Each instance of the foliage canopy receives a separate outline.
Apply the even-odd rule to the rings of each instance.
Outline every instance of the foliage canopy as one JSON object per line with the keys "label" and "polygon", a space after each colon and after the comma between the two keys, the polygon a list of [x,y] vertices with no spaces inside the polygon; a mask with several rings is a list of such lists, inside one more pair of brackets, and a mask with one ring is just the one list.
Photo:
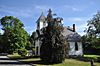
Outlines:
{"label": "foliage canopy", "polygon": [[12,52],[22,48],[26,48],[27,44],[31,43],[27,40],[29,40],[29,36],[27,32],[25,31],[23,27],[24,27],[23,23],[18,19],[12,16],[6,16],[1,18],[0,22],[2,26],[2,30],[4,30],[4,34],[1,36],[3,36],[2,39],[3,43],[2,44],[3,50],[8,52]]}

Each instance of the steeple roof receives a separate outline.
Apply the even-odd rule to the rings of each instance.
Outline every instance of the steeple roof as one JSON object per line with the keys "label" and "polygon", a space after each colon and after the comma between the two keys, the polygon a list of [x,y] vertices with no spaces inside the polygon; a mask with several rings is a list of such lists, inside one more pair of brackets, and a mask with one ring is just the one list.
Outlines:
{"label": "steeple roof", "polygon": [[40,16],[36,22],[37,23],[41,21],[44,22],[46,18],[43,13],[43,11]]}

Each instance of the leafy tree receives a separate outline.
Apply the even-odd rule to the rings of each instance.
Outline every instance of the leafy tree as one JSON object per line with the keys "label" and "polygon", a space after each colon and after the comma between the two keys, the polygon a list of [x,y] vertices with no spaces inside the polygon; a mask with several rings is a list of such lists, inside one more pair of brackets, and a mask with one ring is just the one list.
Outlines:
{"label": "leafy tree", "polygon": [[0,33],[0,52],[2,52],[2,47],[3,49],[2,40],[3,42],[2,38],[2,35]]}
{"label": "leafy tree", "polygon": [[67,43],[65,38],[64,37],[61,32],[63,31],[63,26],[61,22],[61,18],[52,18],[52,15],[50,10],[49,9],[49,13],[47,17],[48,26],[47,27],[43,29],[43,33],[42,44],[40,50],[40,56],[43,61],[50,63],[56,63],[64,61],[64,60],[66,56],[67,51],[66,53],[67,46]]}
{"label": "leafy tree", "polygon": [[100,37],[100,12],[97,12],[96,16],[95,14],[94,17],[90,20],[89,20],[87,25],[88,27],[87,31],[86,29],[88,35],[90,35],[92,37]]}
{"label": "leafy tree", "polygon": [[88,27],[86,31],[87,33],[86,38],[87,40],[86,41],[90,43],[91,47],[96,48],[100,48],[100,12],[97,12],[96,16],[95,14],[94,17],[92,19],[87,21],[89,23],[87,25]]}
{"label": "leafy tree", "polygon": [[36,34],[34,31],[30,37],[31,46],[34,47],[35,47],[35,46]]}
{"label": "leafy tree", "polygon": [[18,19],[13,17],[14,16],[6,16],[0,19],[2,20],[0,21],[2,26],[4,27],[2,29],[4,30],[3,39],[3,41],[4,39],[3,44],[7,45],[5,47],[5,52],[7,49],[7,52],[12,52],[22,48],[25,48],[28,43],[29,45],[29,41],[27,40],[29,40],[29,36],[27,32],[25,31],[23,27],[24,27],[23,23]]}

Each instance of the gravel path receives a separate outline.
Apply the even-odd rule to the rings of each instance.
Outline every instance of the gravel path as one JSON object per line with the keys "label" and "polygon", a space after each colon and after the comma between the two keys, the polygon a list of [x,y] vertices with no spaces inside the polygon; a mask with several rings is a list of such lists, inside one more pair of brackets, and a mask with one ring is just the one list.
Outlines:
{"label": "gravel path", "polygon": [[16,60],[11,60],[6,56],[0,56],[0,66],[32,66],[28,64],[24,64]]}

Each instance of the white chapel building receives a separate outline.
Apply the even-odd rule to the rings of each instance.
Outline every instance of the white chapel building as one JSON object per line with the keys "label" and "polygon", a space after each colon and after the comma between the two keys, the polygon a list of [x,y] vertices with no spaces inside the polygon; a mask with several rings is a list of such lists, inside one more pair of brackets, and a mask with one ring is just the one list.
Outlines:
{"label": "white chapel building", "polygon": [[[71,55],[82,56],[83,55],[83,51],[82,44],[81,37],[75,30],[75,25],[74,23],[72,28],[68,27],[64,27],[64,31],[62,32],[63,36],[65,36],[68,41],[69,46],[69,50],[68,54]],[[35,35],[36,33],[35,38],[36,36],[35,45],[35,55],[38,56],[40,55],[40,49],[42,41],[41,43],[39,36],[37,35],[42,34],[42,29],[46,27],[47,25],[46,18],[43,13],[42,13],[38,19],[36,23],[37,23],[37,29],[35,30],[40,30],[38,31],[40,32],[36,31]]]}

